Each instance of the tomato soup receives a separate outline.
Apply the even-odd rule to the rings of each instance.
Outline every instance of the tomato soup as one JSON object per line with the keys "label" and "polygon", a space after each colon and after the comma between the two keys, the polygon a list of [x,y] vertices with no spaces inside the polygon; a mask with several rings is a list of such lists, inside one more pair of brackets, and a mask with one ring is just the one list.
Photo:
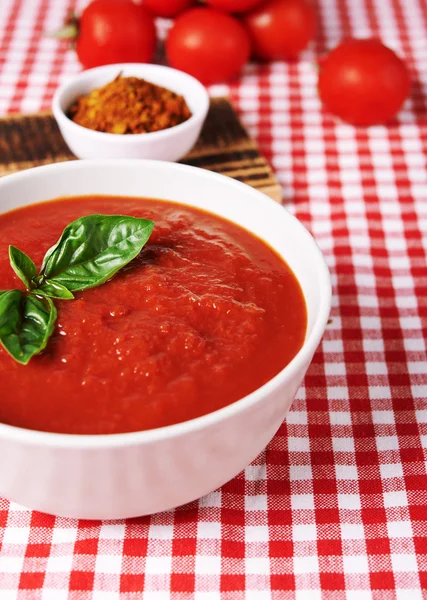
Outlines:
{"label": "tomato soup", "polygon": [[270,247],[247,231],[234,224],[209,213],[179,204],[149,199],[101,197],[75,197],[31,205],[0,215],[0,289],[23,288],[9,265],[8,246],[13,244],[29,255],[39,268],[45,253],[59,238],[65,226],[77,218],[93,213],[130,215],[154,220],[155,224],[151,237],[139,256],[101,287],[75,293],[75,301],[57,300],[58,321],[46,349],[25,366],[15,362],[0,346],[0,422],[30,429],[73,434],[110,434],[144,430],[178,423],[212,412],[241,398],[264,384],[286,366],[300,349],[305,337],[307,321],[306,306],[301,288],[292,271]]}

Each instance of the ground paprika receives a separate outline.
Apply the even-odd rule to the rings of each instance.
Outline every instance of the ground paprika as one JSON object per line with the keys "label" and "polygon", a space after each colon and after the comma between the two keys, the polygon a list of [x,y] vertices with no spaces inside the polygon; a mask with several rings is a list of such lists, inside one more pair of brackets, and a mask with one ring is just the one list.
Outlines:
{"label": "ground paprika", "polygon": [[168,89],[151,83],[136,77],[122,77],[120,74],[117,78],[100,88],[94,89],[88,94],[80,97],[69,108],[68,115],[74,122],[87,128],[102,132],[117,134],[133,134],[154,132],[175,126],[187,120],[192,116],[184,98]]}

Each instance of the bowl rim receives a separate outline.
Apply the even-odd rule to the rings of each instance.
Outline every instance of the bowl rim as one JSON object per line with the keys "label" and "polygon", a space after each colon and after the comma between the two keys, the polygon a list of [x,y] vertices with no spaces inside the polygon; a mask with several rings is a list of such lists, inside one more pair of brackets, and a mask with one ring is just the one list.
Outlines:
{"label": "bowl rim", "polygon": [[[182,71],[167,66],[148,63],[117,63],[93,68],[77,73],[58,87],[55,92],[52,101],[52,111],[56,120],[76,133],[88,135],[101,142],[131,144],[137,142],[158,140],[173,135],[184,134],[187,129],[191,129],[193,125],[205,119],[209,108],[210,98],[207,90],[198,79]],[[188,80],[197,87],[204,101],[198,103],[190,118],[179,124],[168,128],[153,132],[129,134],[116,134],[97,131],[83,126],[71,120],[61,106],[62,95],[80,80],[88,80],[100,74],[118,69],[118,74],[125,69],[155,71],[162,72],[166,75],[164,84],[156,84],[167,88],[167,74],[172,72],[176,76]]]}
{"label": "bowl rim", "polygon": [[265,396],[275,392],[286,381],[291,379],[306,362],[310,360],[324,333],[330,313],[332,294],[331,277],[324,256],[310,232],[303,226],[301,222],[281,205],[265,194],[241,182],[214,172],[187,165],[156,160],[138,159],[111,159],[67,161],[40,166],[7,175],[0,179],[0,188],[11,181],[32,179],[33,173],[40,173],[63,169],[76,171],[89,165],[97,167],[122,166],[133,165],[140,168],[142,163],[147,166],[156,165],[171,171],[179,170],[191,173],[196,171],[208,180],[226,180],[230,187],[250,194],[259,201],[269,205],[270,209],[279,213],[291,222],[293,227],[299,230],[310,249],[312,260],[316,261],[320,284],[319,292],[321,300],[318,310],[318,314],[310,333],[305,339],[301,348],[291,361],[269,381],[249,394],[222,408],[193,419],[160,428],[131,432],[111,434],[73,434],[46,432],[0,423],[0,438],[39,446],[86,449],[125,447],[148,444],[185,435],[189,433],[202,430],[248,409],[262,400]]}

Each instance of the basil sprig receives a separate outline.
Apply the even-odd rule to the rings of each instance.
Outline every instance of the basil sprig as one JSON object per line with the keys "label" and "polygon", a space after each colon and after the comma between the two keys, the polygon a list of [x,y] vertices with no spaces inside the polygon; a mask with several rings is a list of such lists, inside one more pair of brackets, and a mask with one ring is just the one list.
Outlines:
{"label": "basil sprig", "polygon": [[35,264],[25,253],[13,246],[9,246],[9,257],[12,268],[25,285],[27,291],[16,290],[0,291],[0,344],[18,363],[27,364],[32,357],[44,349],[54,329],[57,313],[52,299],[70,300],[74,298],[73,292],[80,291],[99,286],[106,282],[137,256],[150,237],[154,226],[152,221],[128,216],[95,214],[80,218],[68,225],[64,230],[58,242],[47,251],[39,273]]}

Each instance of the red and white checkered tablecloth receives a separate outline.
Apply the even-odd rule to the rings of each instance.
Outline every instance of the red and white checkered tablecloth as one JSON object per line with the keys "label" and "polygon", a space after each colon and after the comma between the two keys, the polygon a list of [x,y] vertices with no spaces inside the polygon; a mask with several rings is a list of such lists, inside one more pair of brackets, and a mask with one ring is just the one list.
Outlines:
{"label": "red and white checkered tablecloth", "polygon": [[[332,274],[334,290],[332,320],[285,423],[264,452],[233,481],[199,501],[168,513],[120,522],[90,522],[51,517],[0,499],[0,600],[36,600],[143,598],[147,600],[213,600],[222,597],[227,600],[418,600],[427,597],[427,354],[427,3],[423,0],[318,0],[320,26],[316,42],[297,64],[250,65],[240,81],[227,88],[220,86],[212,92],[229,92],[245,123],[272,164],[283,187],[284,203],[313,233],[325,255]],[[414,83],[411,99],[392,126],[361,129],[338,123],[321,109],[316,90],[315,57],[348,35],[377,35],[404,57],[412,71]],[[0,113],[47,109],[56,86],[79,67],[73,54],[63,44],[40,36],[60,25],[68,12],[85,4],[71,0],[0,0]]]}

